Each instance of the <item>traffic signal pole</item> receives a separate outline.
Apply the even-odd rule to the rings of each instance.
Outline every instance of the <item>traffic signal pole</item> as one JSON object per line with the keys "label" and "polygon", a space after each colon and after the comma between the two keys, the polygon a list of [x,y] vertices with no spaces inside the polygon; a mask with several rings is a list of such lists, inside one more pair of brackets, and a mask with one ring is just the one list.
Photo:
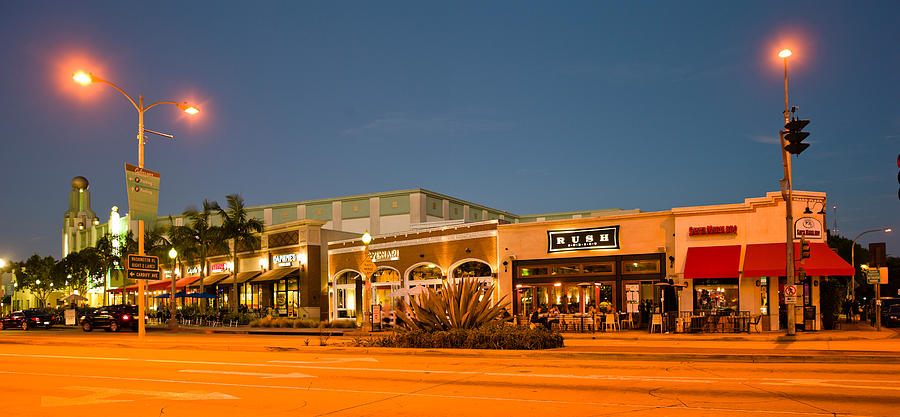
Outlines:
{"label": "traffic signal pole", "polygon": [[[784,171],[784,178],[782,184],[782,195],[785,201],[786,217],[786,284],[793,286],[795,282],[794,274],[793,235],[792,196],[792,180],[791,163],[788,152],[786,149],[785,130],[779,131],[780,141],[780,148],[782,155]],[[787,321],[787,335],[792,336],[796,334],[796,319],[794,309],[794,304],[790,304],[786,303]],[[788,95],[787,57],[784,57],[784,95],[785,99],[784,120],[786,125],[790,120],[790,113]]]}

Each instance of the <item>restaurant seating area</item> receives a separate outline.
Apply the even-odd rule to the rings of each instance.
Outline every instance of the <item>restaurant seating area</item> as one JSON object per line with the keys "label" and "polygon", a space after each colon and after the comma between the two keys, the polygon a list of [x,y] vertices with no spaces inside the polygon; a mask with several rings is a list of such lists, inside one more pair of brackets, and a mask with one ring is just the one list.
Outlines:
{"label": "restaurant seating area", "polygon": [[[535,324],[542,325],[545,318],[548,326],[553,330],[566,333],[603,332],[615,332],[626,330],[642,329],[651,333],[760,333],[760,323],[762,316],[751,316],[749,311],[703,311],[701,312],[680,312],[654,313],[647,316],[642,323],[640,314],[634,313],[574,314],[561,314],[554,316],[543,315],[540,322]],[[528,319],[520,316],[518,322],[522,324],[528,323]]]}

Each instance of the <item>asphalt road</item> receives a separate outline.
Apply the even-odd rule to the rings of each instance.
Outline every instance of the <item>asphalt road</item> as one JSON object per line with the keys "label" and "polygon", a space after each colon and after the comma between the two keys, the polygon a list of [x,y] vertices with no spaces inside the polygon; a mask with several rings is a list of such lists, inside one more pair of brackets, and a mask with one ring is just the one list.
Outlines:
{"label": "asphalt road", "polygon": [[[603,415],[670,416],[788,416],[863,415],[894,416],[900,414],[900,364],[840,364],[614,361],[536,353],[415,351],[406,354],[376,349],[321,348],[316,337],[309,346],[289,351],[269,351],[264,347],[278,345],[285,337],[263,336],[150,334],[140,349],[133,334],[42,332],[3,333],[0,346],[0,415],[27,416],[95,415],[104,416],[290,416],[307,415],[363,416],[599,416]],[[19,344],[26,338],[37,340],[37,344]]]}

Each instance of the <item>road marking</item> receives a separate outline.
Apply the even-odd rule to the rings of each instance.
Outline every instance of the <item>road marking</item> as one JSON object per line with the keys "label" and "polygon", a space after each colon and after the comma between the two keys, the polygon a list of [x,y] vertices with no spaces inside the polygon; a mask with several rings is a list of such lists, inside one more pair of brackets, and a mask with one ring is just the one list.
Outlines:
{"label": "road marking", "polygon": [[74,387],[63,387],[63,389],[90,391],[88,394],[78,397],[63,397],[45,396],[41,397],[41,406],[45,407],[68,406],[120,402],[127,402],[134,401],[134,399],[111,399],[111,397],[124,395],[149,397],[153,399],[182,400],[223,400],[240,399],[240,398],[227,394],[216,392],[211,393],[197,392],[173,392],[97,387],[72,386]]}
{"label": "road marking", "polygon": [[272,360],[266,362],[271,363],[296,364],[319,364],[334,363],[357,362],[379,362],[377,359],[369,357],[349,358],[345,358],[334,357],[330,358],[318,358],[312,361],[276,361]]}
{"label": "road marking", "polygon": [[[833,416],[833,413],[823,412],[807,412],[795,411],[734,409],[710,407],[698,407],[686,406],[680,403],[672,403],[668,405],[647,405],[605,402],[553,400],[549,399],[515,398],[472,396],[441,394],[431,394],[416,392],[371,391],[350,389],[306,387],[233,383],[198,381],[192,381],[94,375],[57,374],[47,373],[6,371],[0,370],[0,374],[40,376],[56,378],[78,378],[135,381],[172,384],[186,384],[265,389],[279,389],[299,391],[338,392],[343,393],[432,398],[459,400],[505,401],[514,402],[604,406],[651,409],[671,409],[745,413],[774,415],[821,416]],[[845,417],[862,417],[857,415],[841,415]]]}
{"label": "road marking", "polygon": [[[851,385],[849,384],[832,382],[828,380],[804,380],[798,383],[798,380],[789,380],[784,382],[761,382],[762,385],[794,386],[799,385],[816,386],[842,388],[852,388],[864,390],[878,389],[885,390],[900,390],[900,387],[891,385]],[[841,380],[841,382],[855,382],[851,380]],[[877,382],[875,381],[855,381],[858,382]]]}
{"label": "road marking", "polygon": [[188,373],[220,374],[229,375],[256,376],[266,379],[279,378],[314,378],[317,376],[299,373],[290,373],[286,374],[276,373],[259,373],[247,372],[227,371],[205,370],[184,369],[177,372]]}
{"label": "road marking", "polygon": [[[718,377],[650,376],[550,374],[542,374],[510,372],[491,372],[415,369],[373,368],[331,366],[315,366],[284,363],[289,361],[271,361],[265,363],[220,362],[159,359],[123,358],[111,358],[117,360],[139,362],[166,363],[196,365],[211,365],[257,367],[269,367],[359,372],[372,372],[377,373],[390,372],[414,374],[467,375],[525,378],[537,378],[595,380],[685,383],[783,384],[820,386],[831,380],[815,379]],[[854,380],[840,379],[835,382],[900,386],[900,380]],[[5,356],[53,358],[72,359],[107,359],[88,357],[18,354],[0,354]]]}
{"label": "road marking", "polygon": [[27,357],[41,358],[62,359],[77,359],[100,360],[107,361],[111,360],[120,361],[130,361],[134,359],[126,358],[104,357],[67,356],[63,355],[51,355],[29,354],[20,354],[0,353],[0,356]]}

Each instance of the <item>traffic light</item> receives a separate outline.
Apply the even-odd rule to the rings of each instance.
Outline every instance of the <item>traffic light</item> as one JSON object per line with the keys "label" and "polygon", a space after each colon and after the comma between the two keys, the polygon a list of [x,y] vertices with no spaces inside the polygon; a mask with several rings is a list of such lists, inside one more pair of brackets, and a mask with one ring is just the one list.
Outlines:
{"label": "traffic light", "polygon": [[793,119],[785,124],[785,140],[790,143],[783,149],[794,155],[798,155],[811,145],[801,142],[808,137],[811,133],[801,131],[811,122],[808,120]]}
{"label": "traffic light", "polygon": [[810,243],[803,237],[801,237],[800,246],[801,257],[800,255],[801,262],[806,259],[810,258]]}

